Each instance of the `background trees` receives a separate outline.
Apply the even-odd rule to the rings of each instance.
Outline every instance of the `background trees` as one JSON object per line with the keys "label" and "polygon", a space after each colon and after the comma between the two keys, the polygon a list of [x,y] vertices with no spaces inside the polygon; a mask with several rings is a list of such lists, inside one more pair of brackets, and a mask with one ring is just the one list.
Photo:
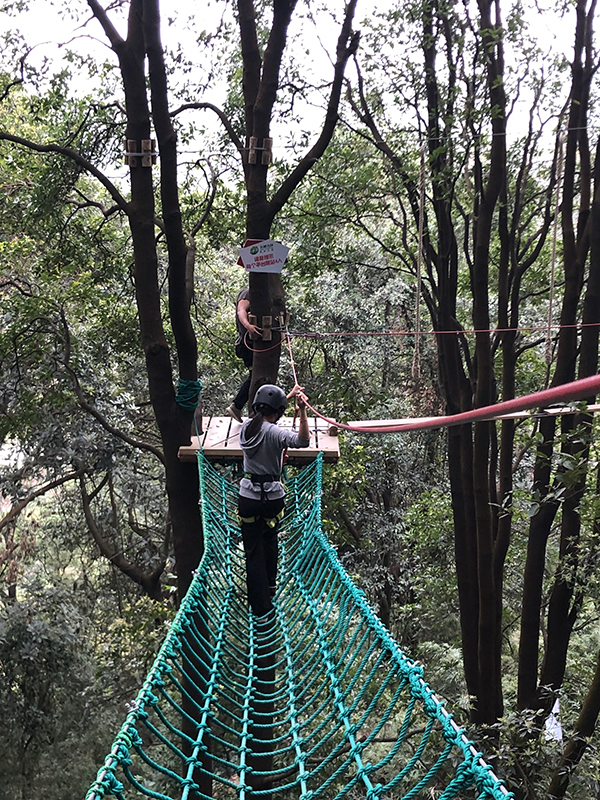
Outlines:
{"label": "background trees", "polygon": [[[169,533],[173,539],[180,593],[185,593],[203,548],[197,504],[197,485],[194,470],[177,460],[179,446],[188,443],[198,388],[197,345],[190,314],[192,300],[195,250],[192,239],[204,221],[201,213],[192,223],[192,231],[184,231],[179,193],[177,137],[170,108],[167,69],[161,38],[159,1],[133,0],[128,7],[126,36],[121,36],[112,17],[98,1],[87,3],[118,61],[119,81],[125,107],[113,106],[108,120],[96,121],[101,134],[91,142],[86,118],[95,112],[95,104],[79,103],[80,125],[74,130],[71,118],[56,131],[59,141],[41,142],[18,133],[2,132],[1,139],[36,152],[54,154],[71,178],[59,184],[63,202],[101,212],[105,220],[118,216],[127,221],[131,237],[132,274],[149,394],[161,446],[137,441],[135,446],[152,453],[163,464],[169,508]],[[222,110],[216,109],[243,162],[247,201],[247,235],[268,239],[271,222],[305,174],[325,150],[335,126],[345,64],[359,42],[351,27],[355,1],[348,2],[338,44],[337,60],[325,125],[316,144],[286,179],[273,199],[267,201],[267,171],[271,159],[250,159],[249,142],[268,140],[287,33],[296,2],[275,2],[271,30],[264,44],[257,30],[254,2],[240,2],[237,11],[241,50],[246,142],[245,146]],[[158,581],[166,560],[166,546],[162,546],[159,566],[144,576],[127,562],[117,546],[110,545],[92,518],[91,501],[97,490],[89,493],[82,478],[82,497],[89,528],[106,555],[152,594],[159,594]],[[119,127],[124,130],[129,171],[129,193],[126,197],[116,182],[108,178],[102,161],[107,155],[106,146]],[[257,314],[284,314],[282,290],[273,298],[271,289],[280,285],[278,276],[259,276],[250,289]],[[262,382],[277,380],[278,352],[269,345],[264,368],[259,357],[256,372]],[[88,403],[76,372],[70,372],[79,404],[115,434],[117,429]],[[107,207],[77,182],[83,172],[95,177],[114,205]],[[165,257],[169,330],[167,334],[161,295],[160,257]],[[157,158],[141,155],[146,147],[149,153],[154,134],[160,151],[160,174],[155,188],[151,167]],[[63,360],[70,371],[70,333],[66,329]],[[176,391],[173,373],[176,359],[179,387]],[[198,104],[184,104],[179,113]]]}

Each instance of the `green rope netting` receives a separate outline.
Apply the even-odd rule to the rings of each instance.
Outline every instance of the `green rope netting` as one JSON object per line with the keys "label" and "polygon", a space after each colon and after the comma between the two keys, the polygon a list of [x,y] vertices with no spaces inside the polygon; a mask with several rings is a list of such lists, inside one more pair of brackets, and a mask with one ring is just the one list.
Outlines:
{"label": "green rope netting", "polygon": [[125,800],[147,797],[163,800],[203,798],[267,798],[271,800],[354,798],[497,799],[511,797],[423,679],[423,669],[405,656],[346,573],[321,529],[322,458],[289,480],[286,513],[280,534],[280,571],[274,618],[263,624],[252,616],[246,603],[244,555],[236,519],[237,488],[199,455],[199,461],[205,552],[195,578],[153,666],[86,800],[110,796]]}

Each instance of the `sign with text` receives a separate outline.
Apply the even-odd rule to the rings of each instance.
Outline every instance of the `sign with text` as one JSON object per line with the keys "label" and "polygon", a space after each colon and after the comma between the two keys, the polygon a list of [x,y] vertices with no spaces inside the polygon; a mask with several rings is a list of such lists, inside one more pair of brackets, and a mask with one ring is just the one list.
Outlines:
{"label": "sign with text", "polygon": [[289,248],[278,242],[270,240],[264,240],[239,249],[239,253],[242,264],[249,272],[262,273],[280,273],[286,260],[287,256],[289,252]]}

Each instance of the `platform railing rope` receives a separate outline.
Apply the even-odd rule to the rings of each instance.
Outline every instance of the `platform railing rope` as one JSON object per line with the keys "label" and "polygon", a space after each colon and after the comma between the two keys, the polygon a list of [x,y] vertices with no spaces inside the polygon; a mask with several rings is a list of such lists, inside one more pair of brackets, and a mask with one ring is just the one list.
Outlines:
{"label": "platform railing rope", "polygon": [[[205,552],[191,585],[148,676],[87,796],[87,800],[109,797],[126,800],[150,797],[159,800],[203,800],[208,797],[285,800],[409,798],[423,797],[500,800],[512,796],[426,682],[422,667],[404,654],[345,571],[322,529],[321,510],[323,462],[321,457],[289,480],[287,506],[280,537],[280,565],[274,620],[264,629],[249,612],[246,600],[244,558],[236,516],[237,489],[229,473],[221,473],[198,454]],[[255,765],[259,739],[262,751],[268,741],[268,770]],[[260,680],[261,658],[273,665],[273,681]],[[260,708],[271,709],[261,722]]]}

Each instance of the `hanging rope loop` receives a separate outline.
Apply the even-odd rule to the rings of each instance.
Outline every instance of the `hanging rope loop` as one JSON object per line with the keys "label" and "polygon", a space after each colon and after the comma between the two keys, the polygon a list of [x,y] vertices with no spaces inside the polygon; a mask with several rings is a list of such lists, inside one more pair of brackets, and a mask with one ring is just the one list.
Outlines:
{"label": "hanging rope loop", "polygon": [[426,157],[426,143],[422,142],[420,149],[419,203],[418,232],[417,265],[415,306],[415,344],[412,368],[412,375],[415,380],[420,378],[420,315],[422,284],[423,245],[425,206]]}
{"label": "hanging rope loop", "polygon": [[555,209],[553,224],[553,233],[548,307],[547,330],[545,356],[546,365],[550,365],[552,361],[552,337],[553,305],[555,286],[555,274],[557,251],[557,245],[559,214],[561,202],[561,187],[563,168],[564,152],[564,135],[562,132],[559,137],[558,146],[556,174]]}

